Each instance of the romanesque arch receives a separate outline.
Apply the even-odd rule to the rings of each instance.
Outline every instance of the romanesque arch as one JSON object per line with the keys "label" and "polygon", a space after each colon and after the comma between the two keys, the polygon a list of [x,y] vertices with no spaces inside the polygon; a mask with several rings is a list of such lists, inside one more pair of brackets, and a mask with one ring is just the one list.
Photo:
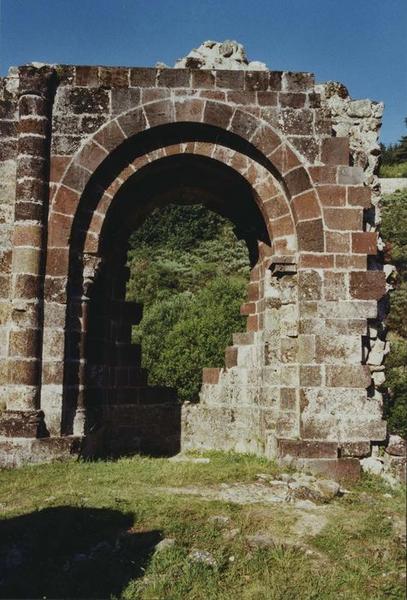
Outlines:
{"label": "romanesque arch", "polygon": [[[362,354],[368,319],[377,318],[377,302],[384,294],[384,275],[380,270],[367,271],[367,256],[376,254],[376,233],[365,230],[370,220],[370,191],[360,167],[350,165],[349,139],[333,136],[330,112],[322,105],[310,74],[259,72],[64,67],[59,69],[22,67],[19,72],[19,95],[13,100],[18,108],[16,147],[16,203],[11,228],[14,232],[10,276],[10,300],[14,308],[7,321],[7,407],[4,430],[16,447],[26,439],[35,439],[33,447],[65,447],[86,435],[86,396],[89,392],[86,347],[87,325],[92,287],[97,284],[111,219],[120,224],[130,212],[134,220],[154,185],[151,173],[161,173],[171,185],[171,173],[196,173],[195,185],[237,219],[220,190],[235,185],[243,207],[245,201],[253,222],[251,243],[258,248],[243,312],[248,316],[246,332],[235,335],[233,346],[226,350],[225,369],[205,369],[200,404],[184,407],[179,415],[181,442],[183,448],[221,448],[255,452],[272,457],[289,456],[313,469],[358,471],[357,457],[368,454],[371,442],[385,438],[380,403]],[[219,188],[207,190],[199,173],[206,168]],[[126,198],[127,189],[140,190],[140,206],[130,205]],[[135,422],[148,418],[148,410],[133,409]],[[127,309],[122,301],[118,308],[120,320]],[[100,383],[98,393],[115,385]],[[107,419],[112,426],[114,411],[107,411]],[[113,368],[124,369],[117,359]]]}

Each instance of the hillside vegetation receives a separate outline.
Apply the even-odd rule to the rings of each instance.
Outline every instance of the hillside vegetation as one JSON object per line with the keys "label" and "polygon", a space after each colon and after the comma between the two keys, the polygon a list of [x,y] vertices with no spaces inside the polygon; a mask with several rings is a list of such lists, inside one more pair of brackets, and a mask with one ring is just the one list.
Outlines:
{"label": "hillside vegetation", "polygon": [[176,389],[181,400],[197,400],[200,387],[203,367],[223,367],[225,347],[232,343],[232,334],[245,329],[245,319],[240,314],[240,306],[245,300],[249,269],[248,251],[244,242],[237,240],[231,223],[200,205],[188,206],[170,205],[163,209],[154,211],[131,237],[128,263],[132,272],[126,297],[144,303],[143,319],[133,332],[133,341],[141,343],[143,366],[149,370],[149,384],[169,386]]}
{"label": "hillside vegetation", "polygon": [[389,389],[389,394],[385,407],[386,416],[390,432],[400,434],[407,438],[407,281],[407,189],[383,197],[382,224],[381,228],[383,237],[386,242],[386,260],[396,266],[397,274],[394,283],[395,288],[390,294],[390,309],[386,322],[389,329],[389,336],[391,344],[391,351],[386,360],[387,376],[385,384]]}

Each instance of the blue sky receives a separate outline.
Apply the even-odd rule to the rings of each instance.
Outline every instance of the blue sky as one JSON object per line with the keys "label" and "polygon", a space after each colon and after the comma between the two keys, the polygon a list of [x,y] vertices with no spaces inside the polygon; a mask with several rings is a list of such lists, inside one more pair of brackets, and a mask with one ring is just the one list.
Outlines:
{"label": "blue sky", "polygon": [[405,132],[404,119],[407,115],[407,0],[0,0],[0,71],[3,76],[10,66],[36,61],[56,63],[152,66],[159,60],[170,64],[206,39],[236,39],[245,45],[250,59],[265,61],[272,70],[314,71],[317,81],[338,80],[345,84],[354,98],[368,98],[385,101],[386,108],[381,140],[387,143],[397,141]]}

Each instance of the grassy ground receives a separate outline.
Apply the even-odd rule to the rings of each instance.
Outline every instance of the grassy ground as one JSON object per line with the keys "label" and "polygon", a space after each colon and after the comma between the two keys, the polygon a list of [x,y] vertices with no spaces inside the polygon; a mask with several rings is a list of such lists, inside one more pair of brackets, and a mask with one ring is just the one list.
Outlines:
{"label": "grassy ground", "polygon": [[[255,481],[257,473],[278,473],[274,464],[254,457],[212,453],[208,464],[174,463],[167,460],[136,457],[115,462],[70,462],[28,467],[0,473],[0,598],[88,598],[229,600],[362,599],[404,598],[403,568],[404,552],[400,537],[404,514],[404,495],[402,490],[391,490],[376,479],[366,478],[349,493],[315,510],[312,517],[326,524],[318,533],[308,534],[297,527],[307,515],[289,506],[235,505],[193,496],[172,495],[159,490],[164,486],[209,485],[237,481]],[[269,535],[276,541],[274,546],[261,549],[251,548],[245,536],[259,533]],[[194,549],[209,551],[216,561],[215,567],[194,563],[188,555]],[[154,554],[154,546],[164,537],[175,538],[175,545]],[[210,519],[220,514],[230,519],[222,524]]]}

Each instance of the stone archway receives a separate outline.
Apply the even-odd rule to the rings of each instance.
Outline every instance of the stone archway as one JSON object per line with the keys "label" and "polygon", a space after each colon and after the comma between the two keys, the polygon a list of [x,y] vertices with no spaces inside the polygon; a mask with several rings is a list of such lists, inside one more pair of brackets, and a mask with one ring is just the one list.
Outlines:
{"label": "stone archway", "polygon": [[[8,432],[26,431],[38,436],[37,422],[44,423],[53,440],[83,432],[78,410],[74,430],[66,424],[75,421],[72,407],[81,408],[81,394],[86,388],[84,348],[87,291],[92,285],[100,263],[102,234],[123,188],[143,170],[177,156],[203,157],[230,170],[247,184],[265,223],[270,243],[258,238],[260,263],[253,269],[244,313],[248,315],[247,329],[226,352],[226,369],[205,371],[201,405],[184,408],[183,433],[184,447],[218,447],[257,452],[271,456],[290,456],[314,469],[358,469],[356,457],[368,453],[371,441],[383,439],[386,431],[380,415],[380,400],[370,389],[370,375],[361,355],[367,320],[377,318],[377,301],[384,293],[384,273],[367,270],[367,254],[374,254],[377,234],[365,230],[371,195],[360,168],[349,165],[349,139],[332,136],[330,114],[318,98],[311,75],[275,72],[132,69],[69,67],[59,70],[60,85],[56,86],[54,69],[20,68],[19,128],[17,166],[18,193],[13,227],[15,238],[10,279],[14,305],[23,306],[29,321],[14,313],[9,322],[7,413],[15,423]],[[34,343],[24,348],[11,341],[30,336]],[[22,263],[31,278],[24,289],[20,275]],[[73,374],[67,366],[74,355],[77,363]],[[43,166],[51,155],[50,179]],[[67,402],[71,390],[77,396]]]}

